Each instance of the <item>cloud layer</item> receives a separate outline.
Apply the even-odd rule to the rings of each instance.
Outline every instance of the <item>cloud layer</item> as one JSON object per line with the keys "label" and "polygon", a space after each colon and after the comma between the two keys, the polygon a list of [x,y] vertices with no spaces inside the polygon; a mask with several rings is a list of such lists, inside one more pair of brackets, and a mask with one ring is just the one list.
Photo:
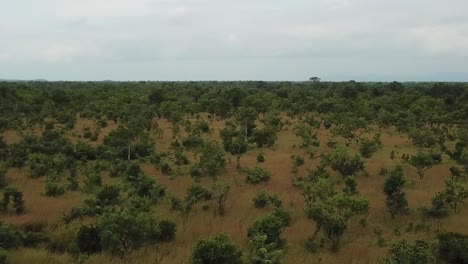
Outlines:
{"label": "cloud layer", "polygon": [[433,0],[296,0],[290,1],[266,0],[82,0],[14,0],[2,5],[0,12],[0,78],[17,78],[21,79],[44,78],[52,80],[188,80],[221,79],[304,80],[314,74],[330,80],[356,79],[361,80],[468,80],[468,18],[464,13],[468,8],[468,2],[464,0],[437,1]]}

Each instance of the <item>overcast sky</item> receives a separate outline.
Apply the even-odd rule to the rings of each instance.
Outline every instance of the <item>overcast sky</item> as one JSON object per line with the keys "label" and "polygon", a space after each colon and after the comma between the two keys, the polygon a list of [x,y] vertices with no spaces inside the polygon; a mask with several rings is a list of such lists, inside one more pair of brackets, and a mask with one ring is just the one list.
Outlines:
{"label": "overcast sky", "polygon": [[0,78],[13,79],[82,80],[304,80],[317,75],[324,80],[443,80],[468,81],[468,0],[232,0],[2,0],[0,11]]}

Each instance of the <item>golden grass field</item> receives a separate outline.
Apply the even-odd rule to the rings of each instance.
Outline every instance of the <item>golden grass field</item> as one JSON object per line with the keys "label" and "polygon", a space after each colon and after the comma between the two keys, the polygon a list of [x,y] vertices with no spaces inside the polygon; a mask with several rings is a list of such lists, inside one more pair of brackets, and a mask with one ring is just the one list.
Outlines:
{"label": "golden grass field", "polygon": [[[351,220],[338,253],[331,253],[328,248],[321,249],[316,253],[309,253],[304,246],[305,239],[314,231],[314,223],[305,216],[304,203],[300,190],[292,186],[291,160],[290,155],[304,154],[304,150],[297,147],[301,139],[294,135],[292,126],[286,126],[278,135],[277,145],[270,149],[252,149],[241,158],[241,166],[255,167],[257,154],[261,152],[265,154],[266,161],[259,165],[272,173],[272,179],[265,184],[253,185],[245,183],[245,176],[236,172],[236,158],[227,154],[228,166],[218,181],[230,182],[231,188],[226,205],[227,214],[223,217],[214,215],[214,204],[210,202],[210,210],[204,211],[197,204],[186,220],[177,212],[170,212],[167,198],[154,209],[156,215],[174,220],[177,224],[177,234],[174,242],[145,247],[135,252],[131,259],[133,263],[187,263],[194,245],[197,239],[223,232],[228,234],[244,251],[248,252],[247,228],[261,215],[267,214],[271,209],[257,209],[253,207],[252,199],[257,191],[264,190],[280,195],[284,208],[292,214],[292,224],[283,233],[286,243],[283,263],[289,264],[306,263],[377,263],[387,253],[387,248],[378,246],[374,228],[379,227],[383,229],[383,237],[389,242],[404,238],[412,239],[418,237],[434,239],[437,229],[468,233],[468,209],[463,205],[457,214],[452,213],[438,224],[430,219],[422,219],[418,207],[429,204],[434,194],[443,188],[445,178],[451,176],[448,169],[452,163],[445,154],[443,162],[429,170],[423,180],[419,179],[414,168],[407,164],[403,164],[409,184],[405,189],[411,211],[409,215],[392,220],[385,207],[385,199],[382,189],[385,177],[377,174],[382,167],[390,169],[400,162],[399,158],[402,153],[411,153],[416,150],[412,145],[407,136],[396,132],[390,128],[381,131],[383,147],[369,159],[365,160],[367,175],[362,174],[357,177],[359,193],[370,200],[370,211],[365,215],[356,216]],[[45,178],[33,179],[28,178],[28,168],[10,169],[7,173],[8,181],[23,190],[27,213],[18,216],[14,214],[0,216],[0,220],[20,227],[33,223],[47,224],[49,234],[56,240],[72,240],[74,224],[65,227],[61,220],[62,213],[81,203],[85,197],[81,192],[68,191],[62,196],[54,198],[42,195]],[[9,262],[14,263],[71,263],[71,258],[65,253],[50,253],[45,249],[20,249],[9,254]],[[191,177],[187,174],[172,179],[162,174],[149,163],[141,165],[144,171],[166,187],[169,195],[183,196],[187,187],[192,183]],[[154,135],[157,151],[166,151],[172,138],[171,123],[162,119],[157,121],[163,132],[162,139]],[[89,258],[86,263],[124,263],[119,259],[102,253]],[[410,223],[423,223],[431,226],[431,231],[405,232],[405,227]],[[327,151],[326,142],[331,136],[328,130],[323,129],[317,130],[321,144],[318,153]],[[78,135],[86,127],[94,128],[95,122],[91,120],[79,119],[74,132]],[[219,140],[219,129],[224,126],[224,121],[213,121],[210,125],[213,131],[209,138]],[[313,168],[320,162],[320,158],[312,159],[306,158],[305,163],[300,169],[299,174],[305,174],[307,169]],[[3,135],[4,139],[10,143],[21,139],[16,131],[6,131]],[[117,125],[109,121],[109,126],[101,130],[97,144]],[[209,186],[213,180],[209,178],[203,178],[201,183]],[[103,173],[103,179],[106,183],[116,181]],[[363,227],[358,221],[363,218],[367,219],[367,226]],[[393,161],[389,157],[392,150],[398,153]],[[340,176],[333,172],[339,186],[341,183]],[[401,235],[395,234],[395,227],[400,227]],[[83,140],[69,135],[73,141]],[[351,144],[352,149],[357,147]]]}

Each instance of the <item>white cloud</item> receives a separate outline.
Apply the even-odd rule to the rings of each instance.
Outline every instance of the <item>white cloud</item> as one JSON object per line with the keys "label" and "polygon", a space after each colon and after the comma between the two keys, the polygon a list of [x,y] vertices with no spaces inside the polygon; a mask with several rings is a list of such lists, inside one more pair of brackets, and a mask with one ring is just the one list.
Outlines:
{"label": "white cloud", "polygon": [[[468,7],[468,2],[464,0],[448,0],[444,2],[433,0],[299,0],[291,1],[269,0],[89,0],[15,0],[2,4],[0,11],[0,70],[7,73],[30,75],[22,70],[38,65],[54,77],[59,71],[47,65],[65,65],[76,66],[80,64],[99,65],[103,66],[141,64],[140,68],[133,66],[115,76],[139,76],[134,71],[144,72],[143,67],[159,66],[173,60],[175,69],[188,61],[200,62],[199,72],[216,73],[222,76],[221,69],[230,69],[227,73],[238,77],[255,75],[255,69],[271,69],[271,79],[277,78],[280,68],[285,76],[297,77],[301,71],[312,69],[326,69],[328,75],[339,75],[352,65],[353,73],[378,74],[389,71],[388,65],[393,65],[391,71],[396,75],[420,71],[449,71],[468,72],[468,66],[460,63],[460,58],[468,56],[468,19],[464,14]],[[416,66],[413,58],[423,58],[427,56],[437,59],[441,68],[422,62]],[[234,63],[246,60],[253,66],[248,75],[244,75],[242,65]],[[84,67],[79,76],[95,76]],[[272,59],[282,61],[273,73]],[[18,65],[19,72],[13,72],[13,68],[7,66],[7,62]],[[234,65],[239,66],[239,72],[233,70]],[[264,77],[266,73],[258,71],[259,76]],[[217,67],[211,67],[208,62],[212,62]],[[179,70],[172,75],[178,76]],[[410,63],[413,67],[405,68]]]}
{"label": "white cloud", "polygon": [[440,55],[463,56],[468,56],[468,23],[462,27],[445,26],[425,27],[420,27],[410,30],[409,34],[416,39],[424,52],[430,55]]}

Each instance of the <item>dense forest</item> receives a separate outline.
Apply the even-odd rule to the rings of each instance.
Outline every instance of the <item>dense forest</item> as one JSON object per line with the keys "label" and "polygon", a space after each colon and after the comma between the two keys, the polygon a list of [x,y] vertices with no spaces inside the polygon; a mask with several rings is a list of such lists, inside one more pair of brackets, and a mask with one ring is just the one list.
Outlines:
{"label": "dense forest", "polygon": [[464,203],[468,198],[468,83],[397,83],[323,82],[312,80],[308,82],[109,82],[0,82],[0,263],[253,263],[257,264],[300,263],[468,263],[468,209]]}

